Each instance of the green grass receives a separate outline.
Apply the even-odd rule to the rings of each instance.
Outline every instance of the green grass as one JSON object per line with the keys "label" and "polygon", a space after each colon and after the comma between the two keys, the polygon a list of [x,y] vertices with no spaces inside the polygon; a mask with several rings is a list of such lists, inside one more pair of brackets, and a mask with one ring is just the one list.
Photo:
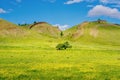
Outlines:
{"label": "green grass", "polygon": [[[30,30],[26,28],[22,28],[15,30],[12,28],[9,29],[8,25],[12,26],[14,25],[10,23],[8,24],[6,22],[2,21],[1,22],[0,26],[2,26],[0,32],[0,80],[120,80],[120,28],[114,25],[102,24],[103,25],[96,23],[92,22],[92,23],[83,24],[82,27],[85,33],[81,36],[77,35],[74,37],[70,36],[73,34],[78,30],[78,26],[80,26],[81,25],[77,25],[72,28],[65,31],[64,32],[64,36],[62,37],[46,34],[39,33],[35,30]],[[72,49],[62,50],[56,50],[55,48],[57,44],[65,42],[66,41],[70,41],[68,42],[72,45]],[[91,29],[95,29],[97,25],[97,29],[99,32],[96,37],[90,35]],[[47,33],[45,28],[45,31],[43,25],[43,31]],[[51,28],[50,33],[52,33],[52,29]],[[77,38],[75,37],[78,36]]]}
{"label": "green grass", "polygon": [[65,42],[61,40],[57,41],[53,39],[51,42],[47,41],[42,41],[36,40],[34,39],[27,42],[25,39],[23,43],[22,40],[14,41],[11,44],[11,40],[9,38],[8,42],[2,43],[1,41],[0,48],[0,80],[119,80],[120,78],[120,46],[111,46],[107,45],[91,44],[92,45],[83,44],[79,42],[69,42],[71,43],[73,47],[72,49],[62,50],[60,51],[55,49],[56,44],[60,42]]}

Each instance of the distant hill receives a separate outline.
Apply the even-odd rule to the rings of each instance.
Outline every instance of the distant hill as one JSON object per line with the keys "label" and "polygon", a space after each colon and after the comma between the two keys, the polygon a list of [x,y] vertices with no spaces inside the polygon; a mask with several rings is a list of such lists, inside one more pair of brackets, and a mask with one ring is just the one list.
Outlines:
{"label": "distant hill", "polygon": [[40,22],[26,26],[20,26],[7,21],[2,19],[0,19],[0,36],[7,37],[22,37],[20,36],[25,37],[31,37],[29,36],[34,37],[42,36],[47,37],[54,37],[52,38],[56,37],[59,37],[60,35],[60,29],[57,27],[55,27],[46,22]]}
{"label": "distant hill", "polygon": [[29,27],[30,30],[33,30],[39,33],[39,34],[43,34],[49,36],[55,37],[59,37],[61,31],[60,30],[58,27],[53,26],[50,24],[46,22],[38,22],[34,24],[33,24],[30,26]]}
{"label": "distant hill", "polygon": [[23,29],[19,27],[15,24],[14,24],[2,19],[0,19],[0,36],[8,37],[9,36],[16,36],[21,35],[22,36],[25,32],[26,31],[22,30]]}
{"label": "distant hill", "polygon": [[73,26],[73,27],[69,29],[64,32],[65,34],[65,38],[69,39],[70,40],[78,41],[86,43],[93,43],[108,44],[113,44],[114,42],[114,45],[120,45],[120,26],[115,24],[108,23],[107,21],[103,21],[99,22],[98,21],[95,21],[91,22],[84,22],[75,26]]}
{"label": "distant hill", "polygon": [[120,26],[119,24],[115,24],[109,23],[108,22],[104,20],[88,22],[87,21],[80,24],[74,26],[68,29],[63,32],[64,36],[60,38],[60,34],[61,30],[57,27],[55,27],[50,24],[46,22],[40,22],[32,24],[24,28],[24,26],[21,26],[23,27],[14,24],[2,19],[0,19],[0,38],[4,38],[2,39],[3,41],[5,36],[8,39],[12,38],[11,37],[15,38],[16,37],[20,39],[24,38],[25,40],[26,38],[26,41],[34,39],[42,40],[59,39],[57,38],[64,40],[69,41],[67,40],[75,41],[87,44],[97,44],[95,43],[99,44],[103,44],[108,45],[108,44],[113,45],[120,45]]}
{"label": "distant hill", "polygon": [[2,29],[6,30],[4,29],[8,30],[13,29],[18,29],[18,26],[5,20],[1,19],[0,20],[0,30],[4,30]]}

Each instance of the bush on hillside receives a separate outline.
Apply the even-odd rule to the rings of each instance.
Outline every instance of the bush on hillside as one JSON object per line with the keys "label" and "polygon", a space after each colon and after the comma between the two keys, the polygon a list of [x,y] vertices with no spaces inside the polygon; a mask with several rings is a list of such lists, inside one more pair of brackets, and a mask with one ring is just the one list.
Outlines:
{"label": "bush on hillside", "polygon": [[62,31],[61,30],[60,36],[62,37],[64,35]]}
{"label": "bush on hillside", "polygon": [[58,44],[56,47],[57,50],[64,50],[62,49],[72,48],[72,46],[68,43],[70,42],[66,42],[62,44]]}

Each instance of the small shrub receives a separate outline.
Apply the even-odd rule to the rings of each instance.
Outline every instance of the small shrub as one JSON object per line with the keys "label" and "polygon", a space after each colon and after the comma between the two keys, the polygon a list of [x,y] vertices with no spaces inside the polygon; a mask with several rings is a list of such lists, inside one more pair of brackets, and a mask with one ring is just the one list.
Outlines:
{"label": "small shrub", "polygon": [[62,37],[64,35],[62,31],[61,30],[60,36]]}
{"label": "small shrub", "polygon": [[73,48],[72,47],[68,42],[66,42],[62,44],[58,44],[56,47],[57,50],[61,50],[69,48]]}

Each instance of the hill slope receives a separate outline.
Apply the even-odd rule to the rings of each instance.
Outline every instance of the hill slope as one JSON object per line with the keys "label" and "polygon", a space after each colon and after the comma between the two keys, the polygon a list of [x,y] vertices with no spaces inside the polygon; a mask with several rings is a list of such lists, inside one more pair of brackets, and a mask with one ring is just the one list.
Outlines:
{"label": "hill slope", "polygon": [[[75,41],[86,44],[103,44],[107,45],[105,44],[114,45],[120,45],[120,25],[116,24],[106,23],[108,22],[99,23],[96,21],[92,22],[84,22],[81,24],[79,24],[65,31],[64,32],[64,37],[60,39],[67,41],[71,40],[74,41]],[[27,28],[20,27],[12,23],[6,21],[2,19],[0,19],[0,36],[3,41],[5,39],[2,39],[3,36],[3,38],[6,37],[8,39],[12,38],[11,37],[15,38],[16,37],[21,39],[24,38],[26,39],[26,41],[34,39],[43,40],[53,40],[51,39],[56,38],[56,41],[60,36],[60,29],[59,31],[58,27],[54,27],[51,25],[45,22],[40,22],[32,25]],[[24,41],[23,39],[22,41]]]}
{"label": "hill slope", "polygon": [[120,45],[120,36],[119,38],[120,34],[120,26],[118,25],[112,24],[105,22],[107,23],[99,23],[96,21],[92,22],[84,22],[81,24],[79,24],[65,31],[65,37],[68,39],[76,41],[80,41],[86,43],[94,43],[105,44]]}
{"label": "hill slope", "polygon": [[40,34],[46,35],[46,36],[59,37],[60,31],[61,30],[57,27],[51,26],[53,25],[46,23],[48,22],[40,22],[36,23],[30,26],[29,29],[34,30],[32,31],[36,31]]}
{"label": "hill slope", "polygon": [[0,19],[0,36],[6,37],[11,36],[17,37],[18,36],[23,36],[25,32],[23,29],[14,24],[2,19]]}
{"label": "hill slope", "polygon": [[29,28],[22,26],[23,27],[14,24],[2,19],[0,19],[0,36],[6,37],[5,36],[7,37],[10,36],[14,37],[12,36],[17,37],[21,37],[19,36],[27,37],[31,37],[29,36],[34,37],[36,36],[37,37],[41,36],[46,37],[44,36],[49,37],[59,37],[60,31],[58,28],[59,27],[55,27],[45,22],[40,22],[35,24],[31,24],[33,25],[28,26]]}

